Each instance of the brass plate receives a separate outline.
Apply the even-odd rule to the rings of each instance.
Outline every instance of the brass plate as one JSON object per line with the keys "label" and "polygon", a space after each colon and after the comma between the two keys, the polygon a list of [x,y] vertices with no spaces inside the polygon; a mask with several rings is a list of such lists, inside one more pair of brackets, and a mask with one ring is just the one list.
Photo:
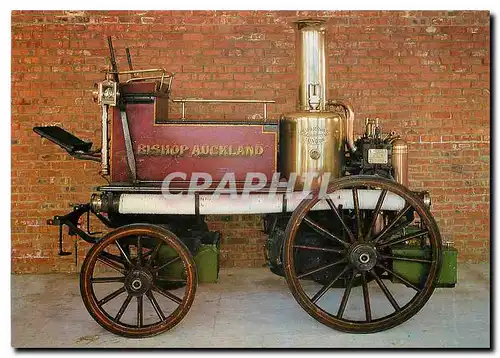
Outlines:
{"label": "brass plate", "polygon": [[387,164],[388,162],[388,150],[386,149],[368,149],[368,163],[373,164]]}

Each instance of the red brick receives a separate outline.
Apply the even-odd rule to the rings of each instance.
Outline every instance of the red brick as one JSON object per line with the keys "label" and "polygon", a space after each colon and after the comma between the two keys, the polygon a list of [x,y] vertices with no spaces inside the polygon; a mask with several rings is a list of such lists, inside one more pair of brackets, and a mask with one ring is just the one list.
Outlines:
{"label": "red brick", "polygon": [[[235,98],[263,98],[277,100],[269,109],[272,118],[295,110],[297,90],[295,38],[292,22],[301,17],[320,17],[328,20],[329,98],[347,98],[353,105],[357,118],[380,116],[384,132],[394,130],[405,133],[410,145],[410,180],[412,188],[429,189],[434,204],[432,208],[444,236],[452,238],[461,250],[459,260],[486,260],[489,254],[489,223],[490,165],[489,161],[490,133],[490,42],[489,12],[482,11],[201,11],[12,11],[11,67],[12,163],[11,175],[12,207],[12,271],[20,272],[77,271],[71,258],[57,258],[55,243],[56,229],[43,224],[45,219],[69,209],[69,204],[88,200],[93,187],[103,183],[96,164],[71,159],[55,146],[37,137],[31,130],[34,125],[57,124],[95,143],[100,143],[99,109],[90,99],[92,84],[103,77],[98,71],[107,67],[106,35],[113,35],[120,68],[127,68],[123,47],[130,46],[135,67],[162,67],[179,74],[174,81],[175,96]],[[250,216],[225,222],[216,217],[210,218],[210,226],[236,241],[223,244],[222,263],[226,266],[259,266],[263,264],[261,222],[259,218]],[[199,109],[199,117],[215,117],[236,115],[229,105]],[[361,134],[361,120],[357,120],[355,132]],[[35,252],[41,253],[43,257],[34,257]],[[89,248],[82,245],[82,254]]]}

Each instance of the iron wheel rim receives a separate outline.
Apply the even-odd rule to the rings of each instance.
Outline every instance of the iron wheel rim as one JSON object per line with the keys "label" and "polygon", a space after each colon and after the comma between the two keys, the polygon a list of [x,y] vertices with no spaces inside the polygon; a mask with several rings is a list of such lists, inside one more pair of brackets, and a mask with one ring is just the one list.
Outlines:
{"label": "iron wheel rim", "polygon": [[[438,280],[442,262],[441,255],[441,237],[436,223],[430,212],[420,199],[415,196],[405,187],[387,179],[373,176],[351,176],[338,179],[330,184],[327,192],[331,193],[337,190],[358,186],[370,186],[388,190],[404,198],[406,203],[409,203],[424,223],[429,233],[428,237],[431,244],[431,261],[426,279],[420,292],[416,293],[407,303],[394,312],[379,318],[371,319],[367,317],[364,321],[352,320],[337,317],[339,312],[336,315],[326,311],[311,300],[316,296],[311,297],[306,293],[300,282],[299,274],[295,272],[294,253],[294,243],[297,237],[297,233],[307,214],[321,199],[318,198],[319,192],[313,193],[312,198],[303,200],[294,211],[286,229],[286,237],[284,247],[284,259],[285,277],[292,294],[296,300],[307,313],[320,322],[338,330],[353,333],[373,333],[391,328],[404,322],[416,314],[425,304],[433,293]],[[368,278],[370,274],[365,274],[360,275]],[[347,289],[347,286],[344,290],[344,296]],[[363,291],[363,300],[365,295]],[[365,305],[365,314],[367,309]]]}
{"label": "iron wheel rim", "polygon": [[[171,329],[181,321],[189,310],[193,302],[196,290],[197,282],[196,270],[194,260],[186,246],[171,232],[163,228],[153,225],[134,224],[125,226],[111,232],[94,245],[88,253],[82,266],[80,281],[80,286],[82,298],[88,311],[97,323],[110,332],[123,336],[133,338],[142,338],[156,335]],[[123,287],[100,299],[96,295],[94,285],[105,281],[96,282],[94,275],[96,263],[110,257],[102,256],[108,246],[118,243],[121,239],[135,237],[139,246],[144,239],[154,239],[156,243],[156,255],[163,245],[167,245],[178,255],[176,261],[181,263],[185,271],[185,279],[186,283],[184,293],[181,298],[167,290],[158,287],[158,272],[168,265],[160,264],[152,257],[155,253],[151,251],[144,257],[145,261],[141,264],[134,262],[130,265],[125,265],[125,261],[120,261],[123,265],[121,273],[115,266],[114,274],[123,279]],[[122,317],[134,303],[137,309],[136,323],[132,324],[121,321]],[[117,315],[113,315],[102,306],[115,299],[121,299],[123,302]],[[145,315],[144,311],[146,300],[155,312],[158,320],[151,323],[144,323]],[[164,307],[160,306],[158,298],[164,297],[178,305],[168,314],[163,313]],[[120,263],[117,258],[113,258],[116,267]],[[140,275],[136,280],[133,276],[134,272]],[[121,315],[117,316],[123,308]],[[143,288],[149,283],[149,287]],[[138,311],[142,311],[141,316]]]}

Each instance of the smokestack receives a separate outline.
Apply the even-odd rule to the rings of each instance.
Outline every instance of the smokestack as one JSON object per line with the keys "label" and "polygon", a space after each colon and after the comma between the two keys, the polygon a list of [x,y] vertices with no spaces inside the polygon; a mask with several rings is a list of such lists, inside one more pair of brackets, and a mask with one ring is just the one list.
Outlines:
{"label": "smokestack", "polygon": [[326,106],[327,80],[327,75],[326,71],[327,67],[327,60],[325,44],[326,34],[325,21],[320,19],[307,19],[297,21],[298,29],[296,36],[297,62],[299,74],[299,92],[298,111],[325,111]]}

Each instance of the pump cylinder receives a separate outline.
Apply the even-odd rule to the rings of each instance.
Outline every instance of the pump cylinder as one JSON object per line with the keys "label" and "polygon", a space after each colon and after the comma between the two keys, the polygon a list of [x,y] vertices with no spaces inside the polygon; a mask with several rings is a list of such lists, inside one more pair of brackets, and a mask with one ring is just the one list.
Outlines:
{"label": "pump cylinder", "polygon": [[407,187],[409,186],[408,169],[408,147],[407,142],[401,139],[396,139],[392,144],[392,156],[391,160],[394,171],[394,177],[397,182]]}

